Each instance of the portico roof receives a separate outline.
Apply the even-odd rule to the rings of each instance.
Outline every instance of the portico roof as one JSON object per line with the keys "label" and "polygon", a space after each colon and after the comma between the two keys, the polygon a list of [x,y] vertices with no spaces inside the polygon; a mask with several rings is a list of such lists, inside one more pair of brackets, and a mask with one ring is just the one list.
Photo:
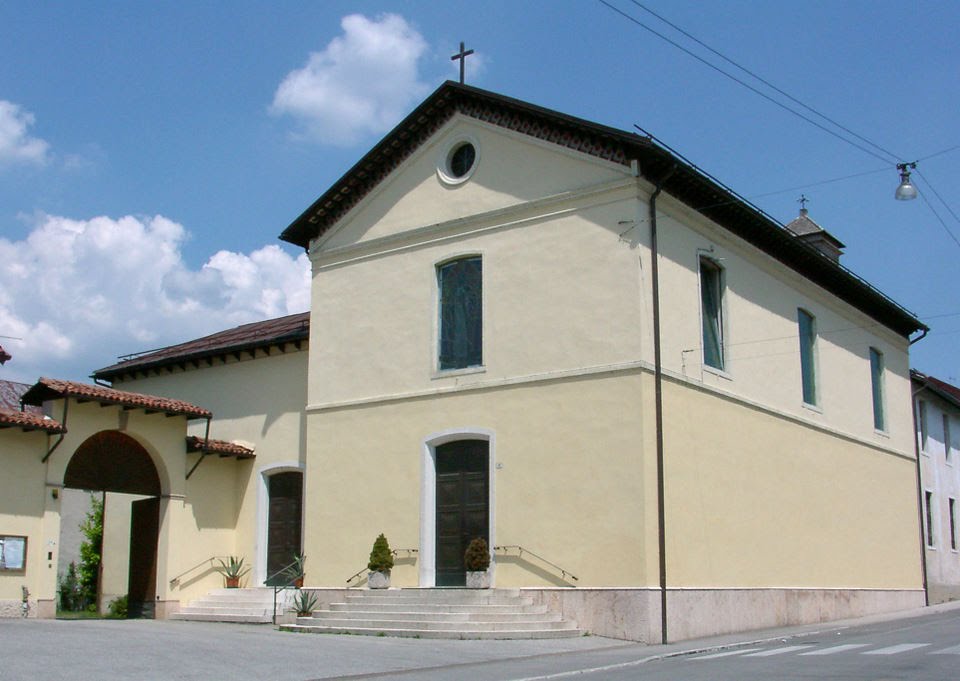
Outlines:
{"label": "portico roof", "polygon": [[97,402],[104,406],[117,405],[127,409],[142,409],[149,413],[162,413],[168,416],[185,416],[189,418],[212,418],[211,411],[184,401],[132,392],[121,391],[102,386],[48,378],[41,378],[22,397],[23,404],[41,405],[46,400],[71,397],[80,402]]}
{"label": "portico roof", "polygon": [[222,457],[235,457],[239,459],[255,458],[255,454],[253,450],[237,443],[223,440],[210,439],[206,441],[202,437],[194,436],[186,437],[187,453],[200,452],[213,454],[217,454]]}
{"label": "portico roof", "polygon": [[40,430],[50,433],[61,433],[66,432],[65,428],[57,421],[37,413],[31,412],[10,410],[5,408],[0,408],[0,429],[11,428],[19,428],[26,432]]}

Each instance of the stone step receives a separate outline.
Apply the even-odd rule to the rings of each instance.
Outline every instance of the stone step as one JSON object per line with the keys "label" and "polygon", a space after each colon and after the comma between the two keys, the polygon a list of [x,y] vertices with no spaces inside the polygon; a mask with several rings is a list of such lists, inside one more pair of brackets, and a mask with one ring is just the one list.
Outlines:
{"label": "stone step", "polygon": [[572,623],[558,620],[552,621],[541,620],[524,622],[512,621],[463,621],[408,619],[401,620],[355,619],[300,617],[295,624],[302,626],[318,626],[357,629],[378,629],[383,628],[428,631],[450,631],[471,632],[494,631],[520,631],[565,629],[576,629]]}
{"label": "stone step", "polygon": [[517,639],[530,640],[578,637],[583,634],[577,629],[502,630],[488,631],[428,630],[393,628],[366,628],[289,625],[283,625],[278,628],[283,631],[306,633],[343,634],[357,635],[402,637],[432,639],[494,639],[498,640]]}
{"label": "stone step", "polygon": [[170,619],[188,621],[225,622],[261,624],[267,624],[272,623],[272,615],[260,615],[237,613],[222,613],[216,614],[194,613],[187,613],[181,612],[170,615]]}
{"label": "stone step", "polygon": [[532,598],[502,594],[490,593],[484,594],[439,592],[433,593],[422,591],[399,596],[382,594],[377,592],[357,593],[350,593],[345,596],[344,601],[349,602],[360,601],[364,602],[389,604],[393,603],[426,602],[437,604],[447,603],[468,605],[521,604],[532,604]]}
{"label": "stone step", "polygon": [[204,606],[192,604],[181,608],[180,614],[234,614],[255,615],[259,616],[270,615],[272,618],[272,603],[270,607],[243,607],[227,605],[217,606]]}
{"label": "stone step", "polygon": [[330,610],[337,611],[342,611],[362,609],[374,609],[385,612],[404,612],[408,611],[429,612],[462,612],[469,613],[502,612],[509,613],[532,612],[542,613],[547,611],[546,606],[536,606],[524,603],[513,605],[503,604],[483,605],[422,602],[406,603],[379,603],[372,607],[364,602],[353,601],[348,603],[330,603]]}
{"label": "stone step", "polygon": [[356,620],[373,619],[390,621],[403,620],[422,620],[427,621],[436,620],[441,617],[446,621],[459,622],[481,621],[498,622],[558,621],[562,618],[558,614],[547,612],[489,613],[445,612],[420,612],[416,611],[388,612],[380,610],[367,609],[361,610],[333,611],[329,610],[318,610],[313,613],[312,618],[327,620],[332,619]]}

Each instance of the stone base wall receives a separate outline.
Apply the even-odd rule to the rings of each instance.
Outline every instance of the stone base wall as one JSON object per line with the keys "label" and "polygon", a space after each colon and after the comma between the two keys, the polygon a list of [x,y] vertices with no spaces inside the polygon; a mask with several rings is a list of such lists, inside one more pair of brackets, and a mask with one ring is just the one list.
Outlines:
{"label": "stone base wall", "polygon": [[[21,618],[23,615],[23,604],[22,600],[0,600],[0,618]],[[28,617],[33,618],[38,616],[37,602],[31,599],[28,603]]]}
{"label": "stone base wall", "polygon": [[[921,607],[925,604],[923,590],[837,589],[685,589],[667,591],[668,639],[673,641],[782,626],[818,623]],[[523,589],[523,593],[551,610],[577,622],[579,627],[593,634],[620,639],[651,643],[661,643],[660,591],[656,589],[579,588],[571,589]]]}
{"label": "stone base wall", "polygon": [[960,584],[942,584],[931,582],[929,585],[929,599],[931,605],[960,600]]}

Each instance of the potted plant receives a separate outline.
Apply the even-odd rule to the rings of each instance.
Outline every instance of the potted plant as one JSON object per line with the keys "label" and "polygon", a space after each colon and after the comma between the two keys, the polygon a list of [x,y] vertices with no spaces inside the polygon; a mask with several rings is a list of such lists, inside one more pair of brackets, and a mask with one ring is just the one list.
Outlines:
{"label": "potted plant", "polygon": [[302,553],[293,554],[293,561],[288,567],[284,569],[283,574],[288,578],[288,583],[299,589],[303,586],[305,574],[305,555]]}
{"label": "potted plant", "polygon": [[249,572],[249,568],[243,568],[244,559],[233,556],[229,556],[226,562],[222,559],[218,559],[220,566],[215,569],[225,577],[226,588],[238,588],[241,578]]}
{"label": "potted plant", "polygon": [[464,559],[466,570],[466,587],[475,589],[490,588],[490,577],[489,573],[490,557],[488,544],[483,538],[477,537],[470,542],[464,554]]}
{"label": "potted plant", "polygon": [[388,588],[390,584],[390,576],[391,570],[394,565],[393,555],[385,536],[382,532],[374,542],[368,565],[369,572],[368,577],[368,587],[372,589],[381,589]]}
{"label": "potted plant", "polygon": [[317,597],[314,593],[300,590],[298,589],[292,601],[292,610],[296,613],[298,617],[308,617],[312,615],[317,603]]}

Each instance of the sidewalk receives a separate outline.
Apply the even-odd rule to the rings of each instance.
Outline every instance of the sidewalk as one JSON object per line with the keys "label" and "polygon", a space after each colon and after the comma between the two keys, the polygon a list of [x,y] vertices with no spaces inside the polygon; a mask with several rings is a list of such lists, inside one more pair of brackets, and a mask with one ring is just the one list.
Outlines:
{"label": "sidewalk", "polygon": [[0,681],[91,679],[102,681],[175,679],[189,681],[228,677],[233,681],[299,681],[342,678],[455,679],[558,679],[577,675],[581,669],[631,667],[674,656],[832,632],[849,627],[947,613],[960,613],[960,602],[921,609],[822,624],[764,630],[661,645],[644,645],[596,637],[535,641],[478,641],[428,640],[326,635],[294,635],[262,626],[143,620],[118,621],[0,620]]}

